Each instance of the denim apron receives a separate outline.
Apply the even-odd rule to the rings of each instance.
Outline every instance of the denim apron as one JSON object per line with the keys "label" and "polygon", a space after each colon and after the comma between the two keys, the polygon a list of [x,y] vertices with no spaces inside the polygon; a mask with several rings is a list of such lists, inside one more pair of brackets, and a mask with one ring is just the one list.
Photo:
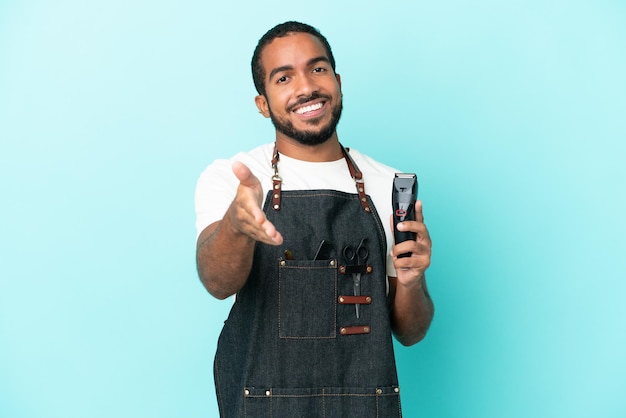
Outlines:
{"label": "denim apron", "polygon": [[[214,375],[219,408],[221,417],[401,417],[399,392],[386,294],[386,241],[383,227],[369,196],[365,195],[360,173],[348,153],[343,151],[351,171],[356,172],[358,194],[327,190],[282,191],[277,169],[274,178],[274,190],[268,193],[264,206],[267,217],[283,235],[284,241],[280,247],[257,243],[251,273],[244,287],[240,290],[220,336],[214,364]],[[362,242],[368,251],[367,260],[359,265],[353,260],[347,260],[343,250],[347,245],[355,249]],[[360,296],[355,296],[353,273],[361,271]],[[322,239],[329,243],[327,255],[315,257]],[[359,319],[355,313],[357,301],[359,306]]]}

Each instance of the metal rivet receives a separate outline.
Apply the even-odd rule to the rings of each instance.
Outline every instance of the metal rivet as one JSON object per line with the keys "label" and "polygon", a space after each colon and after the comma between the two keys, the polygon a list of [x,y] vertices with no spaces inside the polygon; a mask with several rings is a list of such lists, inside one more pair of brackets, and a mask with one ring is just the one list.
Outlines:
{"label": "metal rivet", "polygon": [[271,393],[269,390],[265,392],[266,397],[267,396],[270,396],[271,394]]}
{"label": "metal rivet", "polygon": [[394,387],[394,391],[395,393],[399,393],[400,390],[397,386],[395,389]]}
{"label": "metal rivet", "polygon": [[275,209],[279,209],[280,206],[278,204],[274,205],[273,209],[274,208]]}
{"label": "metal rivet", "polygon": [[339,297],[339,302],[342,303],[345,301],[344,297]]}
{"label": "metal rivet", "polygon": [[280,184],[277,184],[273,187],[276,189],[280,189]]}
{"label": "metal rivet", "polygon": [[361,187],[359,187],[359,192],[363,192],[365,190]]}
{"label": "metal rivet", "polygon": [[378,388],[377,390],[376,388],[376,394],[377,394],[379,395],[383,393],[382,389]]}
{"label": "metal rivet", "polygon": [[341,271],[339,272],[343,274],[344,272],[345,274],[346,268],[345,266],[341,266],[339,270]]}
{"label": "metal rivet", "polygon": [[346,334],[346,328],[342,328],[344,327],[340,328],[340,333],[343,334],[341,335]]}
{"label": "metal rivet", "polygon": [[372,266],[367,266],[367,270],[366,268],[367,273],[371,273],[372,271]]}
{"label": "metal rivet", "polygon": [[274,198],[278,198],[279,196],[279,194],[274,194]]}
{"label": "metal rivet", "polygon": [[285,266],[286,264],[287,263],[283,260],[281,260],[280,263],[281,266]]}
{"label": "metal rivet", "polygon": [[370,329],[369,327],[363,327],[363,331],[367,333],[371,330]]}
{"label": "metal rivet", "polygon": [[330,262],[330,266],[334,266],[335,264],[335,260],[331,260]]}
{"label": "metal rivet", "polygon": [[365,202],[366,200],[366,198],[361,198],[361,201]]}
{"label": "metal rivet", "polygon": [[371,209],[368,207],[366,207],[365,210],[367,212],[371,212]]}
{"label": "metal rivet", "polygon": [[245,396],[248,396],[250,394],[249,390],[245,389],[244,392]]}
{"label": "metal rivet", "polygon": [[369,297],[366,297],[366,301],[369,303],[371,303],[371,297],[367,296]]}

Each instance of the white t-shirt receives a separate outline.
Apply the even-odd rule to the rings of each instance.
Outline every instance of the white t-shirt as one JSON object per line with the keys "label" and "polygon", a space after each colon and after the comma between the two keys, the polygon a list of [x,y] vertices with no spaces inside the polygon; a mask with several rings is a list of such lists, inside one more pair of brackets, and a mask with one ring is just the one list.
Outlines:
{"label": "white t-shirt", "polygon": [[[232,158],[216,160],[203,171],[197,183],[195,195],[196,225],[198,235],[209,225],[222,219],[235,196],[239,182],[232,170],[232,163],[238,161],[246,165],[261,182],[265,198],[268,191],[272,189],[272,177],[274,173],[271,163],[274,143],[260,146],[248,152],[239,153]],[[344,158],[330,162],[311,162],[294,159],[281,154],[278,164],[278,170],[282,180],[282,190],[330,189],[350,193],[356,193],[356,187]],[[354,149],[350,149],[349,153],[362,173],[366,192],[371,198],[380,218],[386,234],[388,253],[394,243],[390,224],[392,185],[396,170],[378,162]],[[391,257],[387,253],[387,274],[393,278],[396,274]]]}

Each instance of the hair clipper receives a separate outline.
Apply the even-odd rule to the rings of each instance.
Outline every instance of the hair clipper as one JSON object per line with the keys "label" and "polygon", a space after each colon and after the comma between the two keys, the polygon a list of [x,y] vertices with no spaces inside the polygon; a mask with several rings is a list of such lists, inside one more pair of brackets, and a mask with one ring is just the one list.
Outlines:
{"label": "hair clipper", "polygon": [[[416,234],[412,232],[402,231],[397,230],[398,223],[405,221],[415,221],[415,203],[417,198],[418,184],[416,174],[412,173],[396,173],[393,184],[392,197],[393,218],[394,226],[394,235],[396,244],[409,240],[416,240]],[[400,254],[400,258],[410,256],[410,253]]]}

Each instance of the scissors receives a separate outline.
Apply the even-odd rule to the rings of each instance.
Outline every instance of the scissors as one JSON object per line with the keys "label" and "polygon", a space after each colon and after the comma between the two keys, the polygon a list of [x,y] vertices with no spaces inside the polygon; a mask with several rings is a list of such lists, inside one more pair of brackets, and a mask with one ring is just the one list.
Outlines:
{"label": "scissors", "polygon": [[[369,253],[365,244],[366,238],[363,238],[360,242],[356,250],[350,245],[346,245],[343,249],[343,255],[345,259],[353,265],[357,266],[361,266],[365,265],[368,258]],[[357,272],[352,274],[354,285],[354,296],[361,296],[360,280],[361,282],[361,273]],[[359,318],[359,304],[355,304],[356,317]]]}

